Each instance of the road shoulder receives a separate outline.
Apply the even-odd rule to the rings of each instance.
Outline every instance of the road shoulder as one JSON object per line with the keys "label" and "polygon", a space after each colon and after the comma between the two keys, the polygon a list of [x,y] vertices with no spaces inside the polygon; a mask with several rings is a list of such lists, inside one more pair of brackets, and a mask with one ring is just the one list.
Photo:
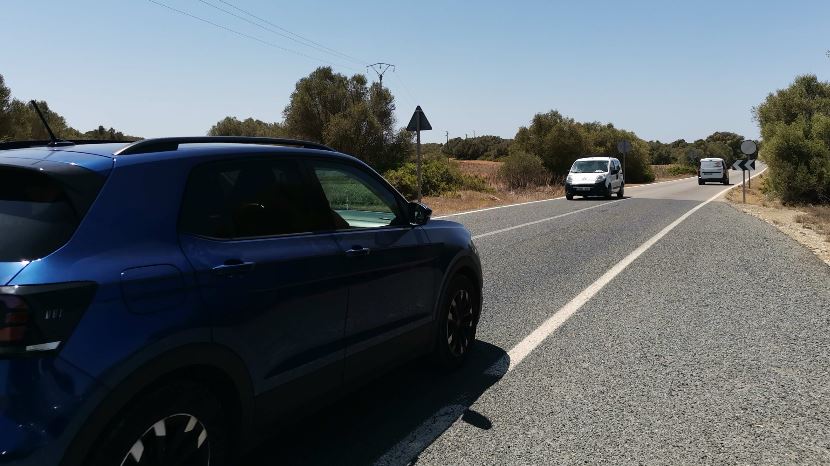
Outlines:
{"label": "road shoulder", "polygon": [[723,197],[727,204],[740,211],[760,219],[773,226],[811,251],[830,267],[830,235],[824,233],[813,226],[814,214],[806,209],[783,205],[779,202],[768,198],[761,190],[763,179],[763,174],[753,188],[747,190],[746,203],[743,203],[743,195],[740,187],[729,191]]}

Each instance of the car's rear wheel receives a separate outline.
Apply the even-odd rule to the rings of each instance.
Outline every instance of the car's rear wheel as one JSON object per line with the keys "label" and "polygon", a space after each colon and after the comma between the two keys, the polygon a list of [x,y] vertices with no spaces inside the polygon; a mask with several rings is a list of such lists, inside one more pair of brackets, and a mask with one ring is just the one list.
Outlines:
{"label": "car's rear wheel", "polygon": [[162,387],[137,400],[115,423],[96,448],[91,464],[98,466],[145,466],[179,465],[186,466],[221,466],[227,463],[229,426],[220,401],[206,388],[192,382],[176,382]]}
{"label": "car's rear wheel", "polygon": [[698,182],[699,185],[703,185],[704,183],[704,181],[699,179]]}
{"label": "car's rear wheel", "polygon": [[573,194],[566,194],[565,196],[567,200],[573,200],[574,196]]}
{"label": "car's rear wheel", "polygon": [[457,275],[451,280],[442,299],[436,329],[436,340],[433,356],[439,366],[446,369],[452,369],[461,366],[467,358],[474,343],[480,310],[479,290],[472,280],[462,275]]}

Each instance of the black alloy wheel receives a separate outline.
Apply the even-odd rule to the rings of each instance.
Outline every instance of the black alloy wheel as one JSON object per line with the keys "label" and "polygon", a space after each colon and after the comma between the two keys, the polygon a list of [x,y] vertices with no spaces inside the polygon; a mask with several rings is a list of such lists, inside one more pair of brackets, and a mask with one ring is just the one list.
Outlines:
{"label": "black alloy wheel", "polygon": [[461,275],[457,275],[450,282],[443,297],[436,327],[436,337],[433,355],[439,366],[446,369],[452,369],[461,366],[467,358],[475,341],[476,330],[480,312],[480,302],[479,295],[480,291],[468,277]]}

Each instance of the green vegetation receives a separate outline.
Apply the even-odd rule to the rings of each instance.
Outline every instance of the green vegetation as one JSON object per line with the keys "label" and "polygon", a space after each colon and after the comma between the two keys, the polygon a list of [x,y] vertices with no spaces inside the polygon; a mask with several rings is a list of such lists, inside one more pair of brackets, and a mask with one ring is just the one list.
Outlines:
{"label": "green vegetation", "polygon": [[535,155],[520,151],[515,150],[510,155],[503,159],[503,164],[499,169],[499,177],[509,189],[522,189],[546,184],[550,182],[551,178],[549,173],[545,168],[541,158]]}
{"label": "green vegetation", "polygon": [[650,160],[648,143],[637,137],[633,132],[617,129],[611,124],[593,123],[581,123],[562,115],[557,111],[551,111],[547,113],[534,115],[529,127],[520,127],[513,142],[517,149],[539,156],[547,169],[555,176],[565,174],[576,159],[590,155],[618,156],[616,145],[621,139],[630,140],[633,149],[626,157],[626,180],[632,182],[648,182],[654,179],[649,164]]}
{"label": "green vegetation", "polygon": [[396,129],[394,98],[389,90],[376,84],[369,85],[365,76],[357,74],[350,78],[338,73],[334,73],[330,67],[321,67],[298,81],[287,105],[283,111],[284,122],[280,123],[269,123],[249,118],[241,121],[233,117],[226,117],[211,128],[209,135],[234,135],[288,137],[320,142],[343,152],[356,156],[380,171],[398,168],[406,161],[412,152],[412,135],[403,129]]}
{"label": "green vegetation", "polygon": [[[469,190],[486,192],[490,190],[485,181],[478,177],[461,172],[455,164],[443,157],[428,157],[423,160],[422,167],[422,195],[427,196],[432,196],[460,190]],[[413,198],[417,196],[417,168],[415,162],[408,162],[399,168],[388,171],[384,174],[385,178],[407,198]]]}
{"label": "green vegetation", "polygon": [[443,153],[459,160],[495,160],[508,155],[512,141],[496,136],[487,135],[471,138],[454,138],[449,140],[442,148]]}
{"label": "green vegetation", "polygon": [[830,203],[830,82],[822,82],[814,75],[804,75],[796,78],[793,84],[768,96],[763,103],[753,110],[760,127],[764,143],[760,155],[769,166],[768,189],[786,203],[813,202]]}
{"label": "green vegetation", "polygon": [[269,123],[257,119],[249,118],[241,121],[234,117],[226,117],[211,127],[207,134],[210,136],[240,136],[263,137],[270,137],[274,138],[287,137],[287,132],[281,123]]}
{"label": "green vegetation", "polygon": [[[29,103],[11,97],[11,91],[5,84],[4,78],[0,74],[0,141],[9,140],[47,140],[49,135],[32,107]],[[53,111],[45,101],[37,101],[38,105],[56,136],[65,139],[137,140],[141,138],[129,136],[112,128],[107,129],[103,126],[87,132],[81,132],[68,125],[64,117]]]}
{"label": "green vegetation", "polygon": [[684,165],[696,170],[700,159],[709,157],[722,158],[730,165],[736,160],[743,158],[740,148],[740,144],[745,138],[741,135],[730,132],[716,132],[703,139],[696,140],[691,144],[682,139],[666,144],[659,141],[649,141],[649,146],[651,154],[652,163],[658,165],[666,165],[671,164]]}

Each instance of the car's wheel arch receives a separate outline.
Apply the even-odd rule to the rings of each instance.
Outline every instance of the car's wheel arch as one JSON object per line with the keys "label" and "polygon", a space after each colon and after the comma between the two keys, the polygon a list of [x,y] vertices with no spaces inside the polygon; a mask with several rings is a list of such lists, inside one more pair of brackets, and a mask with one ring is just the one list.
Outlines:
{"label": "car's wheel arch", "polygon": [[446,269],[447,271],[443,277],[440,289],[436,296],[433,314],[435,320],[439,314],[442,299],[451,281],[456,275],[461,274],[466,276],[477,286],[478,292],[478,310],[480,314],[483,303],[483,286],[480,267],[475,259],[469,254],[460,253],[455,257]]}
{"label": "car's wheel arch", "polygon": [[110,380],[106,380],[111,389],[91,412],[73,439],[63,458],[62,465],[71,466],[83,464],[98,440],[117,415],[129,407],[132,401],[170,381],[185,380],[205,383],[235,415],[234,419],[238,424],[233,442],[236,447],[242,449],[249,447],[247,441],[252,438],[250,431],[254,409],[253,384],[242,360],[231,350],[220,345],[205,343],[181,346],[146,359],[138,368],[114,383]]}

